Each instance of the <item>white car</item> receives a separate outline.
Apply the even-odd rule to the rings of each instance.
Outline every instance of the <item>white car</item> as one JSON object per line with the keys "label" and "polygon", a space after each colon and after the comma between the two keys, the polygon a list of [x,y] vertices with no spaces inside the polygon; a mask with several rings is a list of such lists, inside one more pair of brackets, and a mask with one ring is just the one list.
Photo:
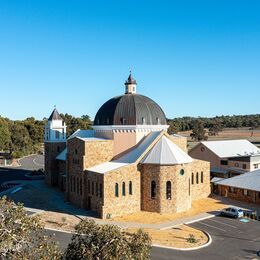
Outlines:
{"label": "white car", "polygon": [[242,209],[235,207],[231,207],[221,210],[221,215],[224,216],[228,216],[236,218],[239,218],[244,216],[244,213]]}

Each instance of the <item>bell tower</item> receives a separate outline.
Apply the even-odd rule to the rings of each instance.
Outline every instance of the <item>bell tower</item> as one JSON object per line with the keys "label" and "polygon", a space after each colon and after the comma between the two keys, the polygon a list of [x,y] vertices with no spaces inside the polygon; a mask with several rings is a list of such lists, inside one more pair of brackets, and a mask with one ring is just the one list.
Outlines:
{"label": "bell tower", "polygon": [[54,186],[58,185],[59,179],[59,171],[58,162],[56,158],[66,147],[66,125],[55,107],[51,114],[45,127],[44,135],[45,159],[45,182],[49,185]]}

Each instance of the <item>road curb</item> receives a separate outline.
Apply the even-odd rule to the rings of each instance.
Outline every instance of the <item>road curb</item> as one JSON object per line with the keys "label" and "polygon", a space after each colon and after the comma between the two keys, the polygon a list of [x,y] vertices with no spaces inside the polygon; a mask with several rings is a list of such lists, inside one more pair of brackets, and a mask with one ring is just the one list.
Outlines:
{"label": "road curb", "polygon": [[153,244],[151,245],[157,248],[163,248],[172,250],[181,251],[187,251],[198,250],[204,248],[208,246],[212,243],[212,239],[209,233],[205,231],[200,230],[208,237],[208,242],[205,244],[197,247],[189,248],[179,248],[166,246],[155,244]]}
{"label": "road curb", "polygon": [[170,225],[166,227],[161,228],[158,230],[165,230],[181,225],[185,224],[186,225],[201,221],[207,219],[215,217],[217,215],[210,215],[208,216],[199,218],[186,222],[179,223],[172,225]]}

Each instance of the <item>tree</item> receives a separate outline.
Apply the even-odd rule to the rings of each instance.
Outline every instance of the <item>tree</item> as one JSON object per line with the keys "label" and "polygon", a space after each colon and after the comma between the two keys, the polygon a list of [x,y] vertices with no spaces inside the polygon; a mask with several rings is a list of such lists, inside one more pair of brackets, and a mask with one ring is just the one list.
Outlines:
{"label": "tree", "polygon": [[6,199],[6,197],[0,198],[0,259],[27,259],[36,260],[41,259],[45,260],[50,259],[60,259],[61,254],[57,247],[55,243],[51,241],[49,237],[44,236],[44,230],[39,220],[39,217],[31,216],[27,216],[26,213],[21,204],[15,205],[15,203]]}
{"label": "tree", "polygon": [[101,225],[95,224],[94,220],[86,220],[81,221],[75,228],[76,232],[73,236],[71,242],[68,247],[65,253],[65,259],[72,259],[76,260],[83,259],[98,259],[102,260],[115,259],[121,260],[128,259],[149,259],[149,257],[151,246],[151,241],[149,237],[145,232],[139,231],[134,234],[125,233],[121,232],[120,228],[116,226],[108,225]]}
{"label": "tree", "polygon": [[196,120],[193,125],[192,132],[190,135],[192,138],[193,139],[197,141],[207,140],[206,131],[204,128],[204,125],[202,121],[200,120]]}
{"label": "tree", "polygon": [[222,131],[222,126],[220,121],[219,120],[215,120],[212,124],[210,128],[209,129],[209,135],[214,136],[218,135],[219,132]]}
{"label": "tree", "polygon": [[11,142],[11,136],[8,125],[8,122],[4,119],[0,117],[0,151],[5,151],[9,150]]}

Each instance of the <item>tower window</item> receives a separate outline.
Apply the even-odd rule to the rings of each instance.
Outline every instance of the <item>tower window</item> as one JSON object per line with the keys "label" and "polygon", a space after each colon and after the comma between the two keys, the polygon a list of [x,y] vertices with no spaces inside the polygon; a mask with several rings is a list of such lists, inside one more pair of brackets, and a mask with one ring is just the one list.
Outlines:
{"label": "tower window", "polygon": [[60,138],[60,132],[59,131],[55,131],[55,138],[58,139]]}
{"label": "tower window", "polygon": [[194,173],[192,171],[192,176],[191,183],[194,184]]}
{"label": "tower window", "polygon": [[201,183],[203,183],[203,178],[204,180],[203,176],[204,178],[203,173],[203,172],[201,172]]}
{"label": "tower window", "polygon": [[156,124],[160,125],[158,124],[160,124],[160,120],[157,116],[156,119]]}
{"label": "tower window", "polygon": [[142,117],[142,124],[145,124],[146,122],[145,117]]}
{"label": "tower window", "polygon": [[199,181],[199,175],[197,171],[196,176],[196,182],[198,185]]}
{"label": "tower window", "polygon": [[151,197],[153,200],[156,196],[156,183],[157,182],[153,181],[151,183]]}
{"label": "tower window", "polygon": [[98,183],[96,183],[96,196],[98,196]]}
{"label": "tower window", "polygon": [[171,183],[172,182],[168,181],[166,183],[166,199],[169,200],[171,199]]}

